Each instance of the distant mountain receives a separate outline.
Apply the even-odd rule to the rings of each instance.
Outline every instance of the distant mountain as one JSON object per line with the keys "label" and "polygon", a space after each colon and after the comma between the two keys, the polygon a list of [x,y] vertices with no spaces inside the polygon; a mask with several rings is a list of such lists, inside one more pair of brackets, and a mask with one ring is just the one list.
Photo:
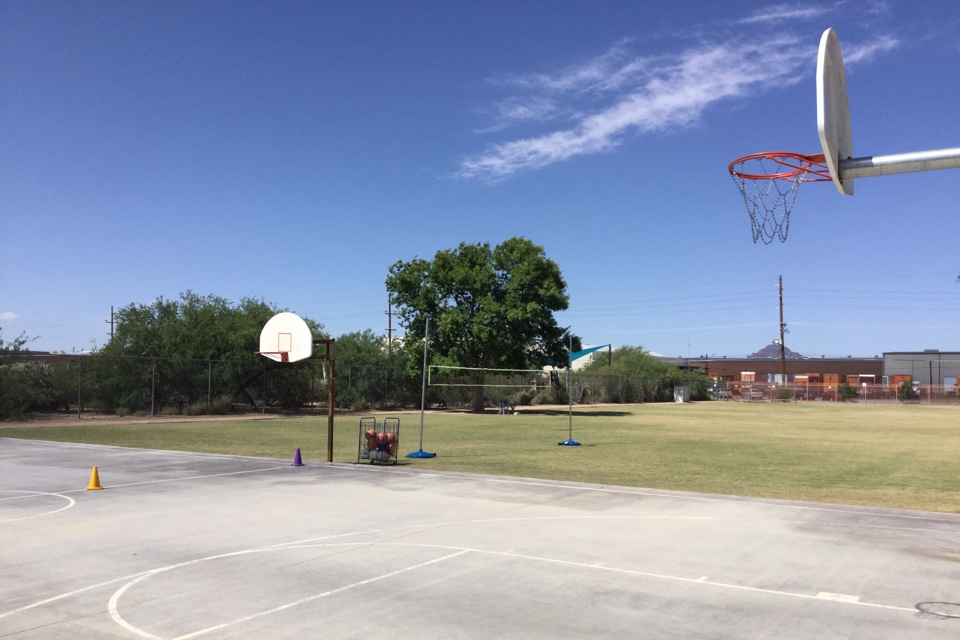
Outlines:
{"label": "distant mountain", "polygon": [[[781,354],[780,345],[776,344],[769,344],[761,349],[747,356],[747,358],[774,358],[779,359]],[[785,347],[784,349],[785,359],[796,360],[804,359],[804,356]]]}

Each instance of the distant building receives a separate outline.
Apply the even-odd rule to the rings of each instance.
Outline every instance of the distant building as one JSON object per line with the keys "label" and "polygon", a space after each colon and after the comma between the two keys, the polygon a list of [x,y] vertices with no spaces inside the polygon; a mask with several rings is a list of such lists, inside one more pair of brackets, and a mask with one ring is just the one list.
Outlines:
{"label": "distant building", "polygon": [[746,357],[732,357],[720,356],[691,358],[658,356],[660,360],[688,370],[701,370],[710,377],[732,382],[780,382],[782,369],[786,370],[787,382],[850,384],[854,386],[865,384],[898,384],[905,380],[924,385],[941,385],[948,389],[956,389],[960,371],[960,352],[930,349],[919,352],[884,352],[882,357],[805,357],[787,350],[783,362],[779,356],[779,345],[772,345]]}
{"label": "distant building", "polygon": [[781,382],[782,369],[786,369],[787,383],[800,381],[812,384],[837,384],[848,383],[854,385],[866,383],[873,384],[883,383],[883,359],[879,357],[813,358],[795,357],[783,360],[778,357],[747,357],[733,358],[716,356],[709,358],[662,358],[663,361],[672,363],[684,369],[704,371],[709,377],[732,382]]}
{"label": "distant building", "polygon": [[957,380],[960,375],[960,352],[942,352],[936,349],[928,349],[921,352],[883,352],[883,372],[892,382],[910,378],[914,383],[925,384],[942,385],[949,388],[956,388]]}

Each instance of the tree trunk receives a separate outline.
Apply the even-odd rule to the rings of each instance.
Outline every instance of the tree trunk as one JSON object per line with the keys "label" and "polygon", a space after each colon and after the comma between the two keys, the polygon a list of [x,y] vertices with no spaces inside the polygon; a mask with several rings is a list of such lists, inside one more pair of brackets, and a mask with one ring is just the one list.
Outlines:
{"label": "tree trunk", "polygon": [[475,385],[474,388],[474,399],[472,412],[477,413],[483,413],[485,409],[484,398],[485,392],[485,388],[482,386],[484,381],[484,374],[483,370],[471,370],[471,376]]}
{"label": "tree trunk", "polygon": [[476,413],[482,413],[485,411],[484,394],[485,389],[481,386],[474,387],[474,399],[472,412]]}

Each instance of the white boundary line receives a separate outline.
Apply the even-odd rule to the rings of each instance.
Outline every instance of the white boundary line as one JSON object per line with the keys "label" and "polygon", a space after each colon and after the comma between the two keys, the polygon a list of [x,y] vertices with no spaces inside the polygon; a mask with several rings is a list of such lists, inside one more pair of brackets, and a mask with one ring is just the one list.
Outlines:
{"label": "white boundary line", "polygon": [[[869,515],[880,518],[896,518],[960,524],[957,514],[943,513],[932,513],[928,515],[913,515],[909,513],[898,513],[886,510],[876,511],[881,507],[852,507],[843,505],[829,506],[815,506],[815,504],[798,504],[788,501],[771,498],[740,498],[733,496],[698,494],[693,492],[660,492],[642,488],[599,486],[594,486],[587,484],[571,484],[560,481],[546,481],[534,479],[483,476],[467,473],[461,474],[432,471],[420,472],[416,470],[394,469],[387,467],[376,467],[373,471],[417,476],[434,477],[449,480],[471,480],[495,483],[554,488],[591,492],[665,498],[681,500],[697,500],[711,502],[723,502],[742,505],[755,505],[759,507],[779,507],[788,509],[843,514]],[[359,470],[368,471],[367,466],[342,463],[325,463],[329,468],[348,471],[355,467]],[[917,529],[917,531],[931,531],[927,529]],[[870,526],[862,524],[857,526]]]}
{"label": "white boundary line", "polygon": [[[932,513],[921,515],[873,507],[853,507],[842,505],[819,506],[814,503],[804,504],[770,498],[741,498],[733,496],[702,494],[678,491],[670,492],[628,487],[597,486],[586,484],[572,484],[561,481],[546,481],[534,479],[487,476],[477,474],[440,472],[343,463],[317,462],[310,467],[350,472],[372,473],[390,473],[414,477],[436,478],[450,480],[473,481],[613,494],[726,503],[764,507],[779,507],[793,510],[839,514],[867,515],[879,518],[902,519],[945,523],[951,525],[960,524],[957,514],[943,513]],[[132,448],[109,445],[93,445],[0,437],[0,441],[6,439],[33,444],[97,449],[106,448],[126,452],[137,452],[149,455],[165,455],[230,460],[257,461],[261,462],[272,459],[246,456]],[[110,488],[249,473],[288,468],[284,463],[276,467],[149,481],[119,485],[110,485]],[[891,528],[878,525],[859,523],[848,526],[876,528]],[[72,489],[52,493],[60,494],[84,492]],[[928,532],[936,532],[929,529],[905,529],[893,527],[897,529]],[[844,526],[845,523],[818,523],[824,525]]]}
{"label": "white boundary line", "polygon": [[[705,576],[692,578],[561,559],[502,551],[496,551],[450,545],[397,542],[367,542],[324,544],[312,544],[308,541],[300,541],[200,558],[157,569],[138,576],[124,585],[113,594],[108,603],[108,611],[112,619],[123,628],[149,640],[163,640],[163,636],[156,636],[127,622],[120,614],[118,608],[119,601],[129,588],[154,575],[198,563],[253,553],[314,547],[345,546],[369,547],[378,545],[411,547],[452,551],[452,553],[377,576],[345,585],[232,620],[175,637],[174,640],[186,640],[243,623],[339,593],[470,553],[558,565],[578,569],[597,570],[632,576],[760,594],[795,598],[839,605],[857,606],[916,614],[917,608],[859,601],[859,597],[821,592],[808,594],[711,581]],[[471,524],[477,521],[463,521],[448,524]]]}
{"label": "white boundary line", "polygon": [[[615,494],[636,495],[665,498],[695,500],[774,507],[817,512],[869,515],[878,517],[935,521],[941,521],[951,524],[960,524],[957,514],[926,512],[930,515],[920,515],[894,510],[882,510],[878,507],[853,507],[846,505],[829,505],[819,506],[815,503],[804,504],[773,498],[744,498],[733,496],[702,494],[681,491],[671,492],[629,487],[598,486],[587,484],[573,484],[562,481],[547,481],[535,479],[486,476],[480,474],[425,471],[348,463],[338,463],[316,462],[311,467],[343,471],[392,473],[416,477],[434,477],[444,479],[472,480],[526,486],[535,486]],[[38,445],[46,445],[87,448],[106,448],[126,452],[138,452],[149,455],[181,455],[190,457],[258,461],[273,460],[269,458],[223,454],[210,454],[182,451],[158,450],[102,445],[0,437],[0,441],[6,439]]]}
{"label": "white boundary line", "polygon": [[68,504],[58,509],[38,514],[4,520],[0,520],[0,524],[2,524],[19,521],[42,517],[57,513],[73,507],[76,503],[74,499],[56,492],[46,492],[24,491],[0,489],[0,493],[23,493],[32,495],[21,496],[17,496],[10,498],[0,498],[0,501],[34,498],[40,496],[55,496],[67,500]]}
{"label": "white boundary line", "polygon": [[462,550],[445,556],[407,567],[330,590],[270,609],[253,614],[225,623],[178,637],[174,640],[185,640],[213,631],[245,622],[322,598],[368,584],[451,559],[469,552],[468,550]]}
{"label": "white boundary line", "polygon": [[[192,560],[166,567],[138,572],[73,590],[4,612],[0,612],[0,619],[92,590],[114,584],[119,582],[145,578],[157,573],[208,560],[289,547],[315,545],[323,541],[412,529],[428,529],[458,525],[527,520],[539,520],[640,519],[717,520],[727,520],[731,518],[704,516],[641,516],[637,515],[609,516],[585,515],[586,516],[547,516],[532,518],[488,518],[473,520],[420,523],[385,529],[381,528],[341,533],[237,551]],[[634,572],[639,574],[709,585],[745,589],[752,588],[708,582],[706,575],[695,579]],[[581,563],[579,566],[625,572],[631,571]],[[399,543],[342,542],[342,545],[403,544]],[[489,553],[527,557],[520,554],[471,549],[479,553]],[[578,564],[571,561],[555,560],[530,556],[530,558],[544,561],[571,564]],[[865,606],[883,606],[859,602]],[[917,530],[935,533],[940,532],[931,530]],[[801,597],[816,597],[797,595]]]}

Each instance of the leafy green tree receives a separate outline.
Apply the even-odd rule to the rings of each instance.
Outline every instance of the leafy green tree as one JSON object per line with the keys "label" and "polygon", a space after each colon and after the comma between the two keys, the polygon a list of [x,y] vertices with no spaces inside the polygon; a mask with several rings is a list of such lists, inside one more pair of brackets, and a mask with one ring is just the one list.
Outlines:
{"label": "leafy green tree", "polygon": [[839,385],[837,391],[840,396],[842,401],[846,402],[854,400],[857,396],[857,390],[847,383],[842,383],[844,384]]}
{"label": "leafy green tree", "polygon": [[27,337],[26,332],[21,332],[21,334],[11,342],[4,342],[2,334],[2,327],[0,327],[0,354],[5,355],[18,353],[25,350],[24,348],[26,344],[35,338]]}
{"label": "leafy green tree", "polygon": [[901,381],[897,389],[897,398],[902,402],[906,402],[917,397],[917,393],[914,384],[911,379],[905,381]]}
{"label": "leafy green tree", "polygon": [[[149,408],[152,393],[160,406],[180,409],[208,396],[208,384],[213,397],[228,396],[244,400],[252,406],[260,397],[269,398],[288,408],[297,407],[311,395],[313,372],[311,367],[277,363],[255,356],[263,324],[280,310],[260,300],[243,298],[237,306],[218,296],[201,296],[187,290],[178,300],[158,299],[149,305],[132,304],[117,311],[114,337],[101,351],[101,358],[97,359],[95,403],[108,410],[120,407],[135,410]],[[324,337],[321,325],[305,318],[315,337]]]}
{"label": "leafy green tree", "polygon": [[375,405],[383,402],[386,396],[390,364],[383,337],[368,329],[363,331],[344,334],[336,339],[336,399],[338,404],[354,410],[365,409],[370,402]]}
{"label": "leafy green tree", "polygon": [[4,342],[0,327],[0,419],[20,418],[24,413],[54,409],[60,404],[61,396],[57,382],[57,372],[50,365],[22,358],[30,352],[25,347],[32,339],[24,332],[9,342]]}
{"label": "leafy green tree", "polygon": [[703,399],[708,396],[705,376],[685,371],[673,365],[656,358],[640,346],[621,346],[612,351],[609,364],[607,358],[596,359],[584,367],[581,371],[586,374],[603,374],[642,379],[644,399],[648,401],[672,400],[673,388],[678,385],[691,384],[691,394],[694,399]]}
{"label": "leafy green tree", "polygon": [[[483,384],[483,368],[538,368],[553,362],[566,362],[566,351],[570,337],[567,330],[557,324],[554,313],[568,307],[566,284],[556,263],[546,257],[543,249],[526,238],[514,237],[493,248],[487,243],[470,244],[462,243],[455,249],[438,251],[432,260],[416,258],[407,262],[399,261],[390,267],[386,286],[398,308],[398,317],[408,336],[404,349],[410,369],[421,369],[426,318],[430,317],[430,347],[435,362],[473,368],[473,384]],[[476,386],[473,411],[483,412],[483,388]],[[574,350],[580,349],[580,340],[574,337]]]}

